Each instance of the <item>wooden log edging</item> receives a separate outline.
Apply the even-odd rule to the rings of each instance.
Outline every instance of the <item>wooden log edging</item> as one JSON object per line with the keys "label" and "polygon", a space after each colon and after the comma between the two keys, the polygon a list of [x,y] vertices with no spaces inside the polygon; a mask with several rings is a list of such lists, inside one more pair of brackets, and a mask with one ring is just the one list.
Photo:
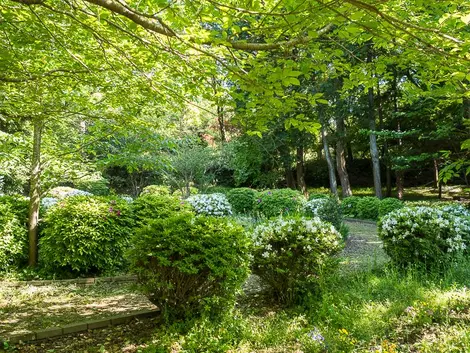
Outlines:
{"label": "wooden log edging", "polygon": [[126,276],[103,277],[79,278],[74,279],[58,280],[43,280],[21,281],[6,281],[0,282],[0,286],[11,287],[34,286],[59,285],[67,285],[74,284],[86,286],[102,283],[117,282],[134,282],[137,280],[137,276],[131,275],[124,275]]}
{"label": "wooden log edging", "polygon": [[19,334],[9,335],[7,334],[0,338],[1,343],[16,344],[22,342],[29,342],[46,339],[53,338],[95,329],[110,327],[128,323],[134,319],[152,318],[157,316],[161,313],[159,309],[155,309],[153,310],[142,310],[137,312],[93,320],[61,326],[48,328],[40,330],[34,330]]}

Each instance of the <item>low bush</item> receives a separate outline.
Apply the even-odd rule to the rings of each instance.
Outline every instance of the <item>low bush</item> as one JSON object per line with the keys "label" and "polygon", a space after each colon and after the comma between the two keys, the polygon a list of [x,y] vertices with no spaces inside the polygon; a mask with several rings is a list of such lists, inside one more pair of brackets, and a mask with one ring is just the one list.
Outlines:
{"label": "low bush", "polygon": [[227,194],[227,198],[231,205],[234,212],[241,214],[247,214],[252,213],[255,201],[256,194],[256,190],[249,188],[237,188],[235,189],[231,189]]}
{"label": "low bush", "polygon": [[262,192],[258,192],[256,196],[254,211],[265,217],[276,217],[281,215],[298,214],[302,212],[305,201],[304,196],[298,191],[286,188],[287,189],[281,189],[267,190]]}
{"label": "low bush", "polygon": [[150,195],[161,196],[168,196],[172,193],[169,187],[164,185],[149,185],[145,187],[144,187],[141,193],[140,192],[140,196]]}
{"label": "low bush", "polygon": [[123,252],[128,244],[128,240],[133,228],[133,220],[131,211],[127,202],[118,198],[76,196],[64,199],[57,206],[50,209],[45,216],[42,234],[39,244],[39,259],[48,273],[63,276],[74,276],[88,274],[98,274],[121,269],[124,265]]}
{"label": "low bush", "polygon": [[182,190],[180,189],[174,190],[172,193],[173,196],[181,198],[186,198],[192,195],[196,195],[199,194],[199,189],[191,186],[189,189],[189,195],[187,189]]}
{"label": "low bush", "polygon": [[380,203],[380,199],[376,197],[363,197],[359,199],[356,205],[357,217],[363,219],[376,220],[378,219]]}
{"label": "low bush", "polygon": [[379,235],[383,241],[385,252],[389,255],[393,262],[399,265],[419,264],[427,266],[432,266],[446,263],[464,253],[470,244],[470,221],[466,218],[459,217],[435,208],[423,207],[410,208],[407,207],[394,211],[383,217],[379,223]]}
{"label": "low bush", "polygon": [[230,204],[225,195],[223,194],[213,193],[215,194],[202,194],[190,196],[186,201],[192,206],[196,213],[202,215],[223,216],[232,215],[232,209]]}
{"label": "low bush", "polygon": [[346,198],[344,198],[341,202],[341,207],[343,215],[347,217],[351,217],[355,218],[359,216],[358,215],[357,205],[361,198],[361,197],[354,196],[350,196]]}
{"label": "low bush", "polygon": [[214,186],[207,188],[204,193],[207,194],[217,193],[221,193],[227,196],[233,188],[231,187],[217,186]]}
{"label": "low bush", "polygon": [[148,194],[135,199],[132,204],[132,208],[136,225],[139,226],[145,225],[149,223],[153,220],[167,218],[179,212],[188,212],[192,209],[188,202],[180,200],[179,198],[171,196],[155,195]]}
{"label": "low bush", "polygon": [[461,205],[457,203],[452,203],[454,204],[447,204],[441,207],[441,210],[444,212],[455,216],[467,218],[470,217],[470,211],[462,205]]}
{"label": "low bush", "polygon": [[331,223],[339,232],[342,224],[342,214],[340,206],[338,202],[335,198],[315,198],[305,203],[305,212],[307,216],[319,217],[322,220]]}
{"label": "low bush", "polygon": [[310,193],[308,200],[310,201],[316,199],[326,199],[330,198],[330,196],[326,194],[316,193],[312,193],[311,195]]}
{"label": "low bush", "polygon": [[21,197],[1,196],[0,199],[0,271],[5,271],[14,268],[19,267],[27,262],[28,250],[28,237],[26,225],[27,211],[27,200]]}
{"label": "low bush", "polygon": [[109,195],[110,192],[109,187],[109,181],[105,178],[98,174],[93,174],[93,175],[83,178],[73,184],[75,187],[80,190],[86,191],[94,195],[98,195],[103,196]]}
{"label": "low bush", "polygon": [[68,197],[79,196],[93,196],[93,194],[87,191],[76,189],[69,187],[65,187],[62,186],[51,189],[47,194],[47,196],[50,197],[60,199],[64,199]]}
{"label": "low bush", "polygon": [[264,283],[271,289],[275,298],[286,304],[291,304],[302,298],[308,298],[310,293],[315,291],[322,276],[334,267],[335,261],[334,256],[342,249],[341,235],[331,224],[323,222],[317,218],[312,219],[298,218],[281,218],[258,225],[253,233],[254,248],[253,258],[253,273],[259,276]]}
{"label": "low bush", "polygon": [[404,207],[404,205],[402,201],[398,199],[394,198],[385,198],[380,201],[378,212],[378,217],[382,217],[390,213],[391,212]]}
{"label": "low bush", "polygon": [[41,199],[40,204],[42,211],[46,212],[49,208],[57,204],[59,200],[59,199],[52,197],[45,197]]}
{"label": "low bush", "polygon": [[143,228],[132,237],[128,258],[138,276],[141,287],[150,300],[160,308],[167,319],[186,318],[199,315],[208,308],[211,313],[217,313],[231,307],[234,303],[235,296],[248,276],[249,270],[249,240],[245,234],[242,227],[224,218],[201,216],[195,217],[188,214],[180,214],[164,219],[160,219]]}

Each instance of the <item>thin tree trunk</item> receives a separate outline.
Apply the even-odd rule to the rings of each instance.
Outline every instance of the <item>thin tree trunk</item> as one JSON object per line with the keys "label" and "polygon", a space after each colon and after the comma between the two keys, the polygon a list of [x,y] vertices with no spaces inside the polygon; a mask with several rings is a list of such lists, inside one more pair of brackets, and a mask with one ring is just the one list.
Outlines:
{"label": "thin tree trunk", "polygon": [[368,111],[369,119],[369,130],[371,130],[370,135],[370,150],[372,162],[373,170],[373,174],[375,194],[377,198],[382,198],[381,182],[380,169],[380,164],[379,153],[377,145],[377,140],[375,132],[376,130],[376,125],[374,109],[374,97],[373,88],[369,88],[368,91],[369,113]]}
{"label": "thin tree trunk", "polygon": [[303,146],[299,146],[301,147],[297,147],[296,156],[296,167],[297,185],[300,190],[305,197],[308,197],[308,193],[307,188],[305,181],[304,155],[304,150]]}
{"label": "thin tree trunk", "polygon": [[[404,170],[396,170],[396,177],[397,195],[400,200],[402,200],[404,195]],[[394,79],[393,83],[394,97],[394,112],[396,116],[398,113],[398,75],[395,67],[394,70]],[[397,132],[400,133],[401,131],[401,121],[398,116],[397,123]],[[400,153],[401,151],[403,142],[400,136],[398,142],[399,148]]]}
{"label": "thin tree trunk", "polygon": [[220,135],[222,143],[225,143],[226,141],[225,127],[224,120],[224,110],[222,106],[217,105],[217,117]]}
{"label": "thin tree trunk", "polygon": [[344,142],[345,131],[344,120],[342,116],[338,115],[336,119],[337,131],[338,137],[336,147],[336,163],[342,189],[342,193],[343,197],[347,197],[352,196],[352,192],[346,165]]}
{"label": "thin tree trunk", "polygon": [[439,187],[439,168],[437,159],[433,159],[434,178],[434,187],[437,188]]}
{"label": "thin tree trunk", "polygon": [[328,167],[330,185],[330,189],[331,193],[337,197],[338,196],[337,187],[336,175],[335,166],[332,160],[331,154],[330,154],[328,142],[324,124],[322,123],[321,129],[321,133],[323,142],[323,148]]}
{"label": "thin tree trunk", "polygon": [[28,263],[30,267],[36,266],[38,261],[38,229],[40,200],[40,187],[41,165],[41,143],[43,126],[44,122],[40,119],[35,119],[33,122],[33,149],[31,166],[30,185],[30,190],[29,194],[30,198],[28,212],[28,229],[29,251],[29,258]]}
{"label": "thin tree trunk", "polygon": [[390,163],[387,163],[386,170],[386,197],[391,197],[392,191],[392,176]]}
{"label": "thin tree trunk", "polygon": [[397,170],[396,173],[396,177],[397,195],[398,199],[403,200],[404,192],[404,171],[402,170]]}

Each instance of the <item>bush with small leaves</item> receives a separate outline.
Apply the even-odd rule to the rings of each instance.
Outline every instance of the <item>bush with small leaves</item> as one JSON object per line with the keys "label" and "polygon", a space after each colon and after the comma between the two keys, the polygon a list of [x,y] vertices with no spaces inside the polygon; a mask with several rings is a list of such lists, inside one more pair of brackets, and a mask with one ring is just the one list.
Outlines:
{"label": "bush with small leaves", "polygon": [[140,195],[141,196],[149,195],[164,196],[168,196],[171,194],[171,190],[168,186],[160,185],[150,185],[145,187],[144,187]]}
{"label": "bush with small leaves", "polygon": [[176,197],[149,194],[136,198],[132,204],[132,208],[137,227],[146,225],[152,221],[158,219],[167,218],[174,215],[175,213],[184,212],[191,212],[191,207],[189,203]]}
{"label": "bush with small leaves", "polygon": [[27,200],[21,197],[1,196],[0,199],[0,271],[5,271],[14,268],[20,267],[27,262],[28,248],[28,238],[26,225],[27,211]]}
{"label": "bush with small leaves", "polygon": [[378,214],[379,217],[383,217],[391,212],[404,207],[404,205],[402,201],[398,199],[394,198],[385,198],[380,201],[379,207]]}
{"label": "bush with small leaves", "polygon": [[470,220],[465,217],[459,217],[435,208],[425,207],[412,208],[406,207],[401,209],[394,211],[383,217],[379,223],[379,235],[383,241],[385,252],[389,255],[393,262],[399,265],[421,264],[427,267],[444,264],[467,252],[467,248],[470,244]]}
{"label": "bush with small leaves", "polygon": [[274,296],[282,303],[291,304],[307,297],[316,290],[321,276],[326,274],[335,267],[336,261],[334,255],[338,254],[342,247],[342,241],[340,233],[329,223],[324,222],[319,219],[294,218],[288,217],[269,221],[256,227],[253,233],[254,250],[253,255],[253,273],[259,276],[264,283],[272,290]]}
{"label": "bush with small leaves", "polygon": [[180,189],[173,191],[172,196],[178,197],[181,198],[186,198],[192,195],[196,195],[199,194],[199,189],[191,186],[189,189],[189,195],[187,189],[182,190]]}
{"label": "bush with small leaves", "polygon": [[316,193],[312,193],[311,195],[310,193],[308,200],[310,201],[316,199],[326,199],[330,198],[330,196],[326,194]]}
{"label": "bush with small leaves", "polygon": [[248,214],[252,213],[255,201],[256,194],[256,190],[249,188],[236,188],[230,190],[227,195],[228,200],[232,207],[233,211],[239,214]]}
{"label": "bush with small leaves", "polygon": [[352,218],[358,217],[358,213],[357,206],[358,203],[361,199],[361,197],[354,196],[350,196],[346,198],[344,198],[341,202],[341,207],[343,215],[347,217],[354,217]]}
{"label": "bush with small leaves", "polygon": [[312,217],[319,217],[323,221],[329,222],[339,231],[341,230],[342,220],[342,214],[340,206],[338,202],[335,198],[314,198],[307,202],[304,207],[306,215]]}
{"label": "bush with small leaves", "polygon": [[160,219],[143,228],[132,237],[128,258],[143,290],[150,300],[160,308],[167,319],[186,318],[197,316],[209,308],[209,312],[216,314],[233,306],[236,293],[240,290],[249,273],[249,256],[250,242],[242,227],[227,219],[207,216],[193,216],[189,214],[180,214],[164,219]]}
{"label": "bush with small leaves", "polygon": [[254,211],[259,213],[260,215],[268,218],[277,217],[281,215],[298,214],[302,213],[305,202],[305,198],[299,191],[287,188],[285,189],[281,189],[267,190],[262,192],[258,192],[256,196]]}
{"label": "bush with small leaves", "polygon": [[45,197],[41,199],[40,204],[41,207],[43,211],[46,211],[51,207],[57,204],[59,200],[59,199],[51,197]]}
{"label": "bush with small leaves", "polygon": [[227,197],[223,194],[213,193],[215,194],[202,194],[190,196],[186,201],[192,206],[196,213],[202,215],[223,216],[227,216],[232,214],[232,209]]}
{"label": "bush with small leaves", "polygon": [[357,217],[363,219],[374,220],[378,219],[380,203],[380,199],[376,197],[361,197],[357,203],[356,207],[357,213]]}
{"label": "bush with small leaves", "polygon": [[461,205],[457,203],[452,203],[454,204],[448,204],[441,207],[440,208],[443,212],[456,216],[464,218],[469,218],[470,216],[470,211],[462,205]]}
{"label": "bush with small leaves", "polygon": [[73,276],[89,274],[99,274],[122,269],[125,264],[123,253],[128,244],[128,240],[133,228],[134,223],[130,207],[127,202],[119,198],[77,196],[67,198],[59,202],[56,206],[49,209],[45,216],[44,226],[39,244],[39,259],[48,273],[60,276]]}

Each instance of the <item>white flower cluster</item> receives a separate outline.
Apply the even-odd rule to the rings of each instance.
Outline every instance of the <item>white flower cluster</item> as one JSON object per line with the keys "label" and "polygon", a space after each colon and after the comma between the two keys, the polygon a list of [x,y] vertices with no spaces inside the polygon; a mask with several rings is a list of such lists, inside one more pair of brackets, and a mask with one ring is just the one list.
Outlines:
{"label": "white flower cluster", "polygon": [[75,190],[72,190],[63,194],[63,196],[64,198],[78,196],[93,196],[93,194],[89,192],[77,189],[73,189]]}
{"label": "white flower cluster", "polygon": [[271,244],[273,240],[278,241],[285,241],[290,244],[297,244],[296,247],[302,247],[305,252],[311,252],[317,243],[327,244],[335,248],[339,247],[341,239],[341,235],[331,224],[323,222],[317,217],[312,219],[302,218],[296,218],[288,219],[280,218],[260,225],[256,227],[252,234],[253,242],[255,246],[264,250],[261,256],[265,258],[273,257],[278,255],[278,251],[282,252],[289,249],[273,249]]}
{"label": "white flower cluster", "polygon": [[307,201],[304,205],[304,211],[308,211],[312,213],[314,217],[315,216],[319,216],[319,212],[324,205],[328,202],[328,199],[324,198],[321,198],[317,199],[313,199],[309,201]]}
{"label": "white flower cluster", "polygon": [[218,216],[232,215],[232,211],[231,206],[225,195],[220,193],[216,193],[212,194],[197,194],[190,197],[186,199],[191,205],[195,209],[196,213],[200,214]]}
{"label": "white flower cluster", "polygon": [[124,200],[128,203],[132,203],[134,201],[132,197],[127,195],[119,195],[119,199],[120,198]]}
{"label": "white flower cluster", "polygon": [[468,209],[461,205],[456,203],[447,205],[441,208],[442,211],[449,214],[460,217],[470,217],[470,213]]}
{"label": "white flower cluster", "polygon": [[469,218],[456,216],[445,210],[429,207],[405,207],[394,211],[383,217],[380,232],[383,239],[390,239],[392,243],[396,243],[416,237],[424,237],[428,236],[430,241],[443,242],[448,253],[463,251],[467,246],[467,242],[470,237],[470,222]]}
{"label": "white flower cluster", "polygon": [[45,197],[41,199],[41,206],[45,209],[43,210],[47,210],[51,207],[55,205],[58,201],[58,199],[53,197]]}

